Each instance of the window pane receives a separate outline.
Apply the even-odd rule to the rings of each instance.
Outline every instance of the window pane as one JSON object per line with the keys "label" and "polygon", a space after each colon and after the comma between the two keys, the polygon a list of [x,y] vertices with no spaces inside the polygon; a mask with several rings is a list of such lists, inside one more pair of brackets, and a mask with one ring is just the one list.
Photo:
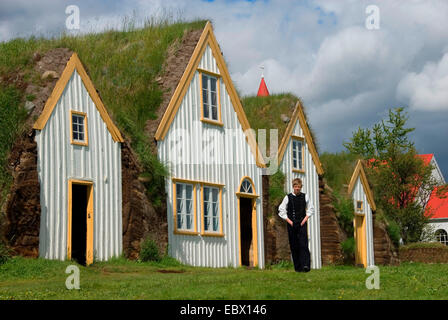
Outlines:
{"label": "window pane", "polygon": [[218,189],[212,189],[212,196],[213,194],[212,200],[213,202],[217,202],[218,200]]}
{"label": "window pane", "polygon": [[213,217],[217,217],[218,215],[218,205],[217,203],[213,203]]}
{"label": "window pane", "polygon": [[191,201],[192,197],[192,193],[193,187],[192,185],[186,185],[186,199],[190,199]]}
{"label": "window pane", "polygon": [[297,160],[295,159],[293,159],[293,168],[297,168]]}
{"label": "window pane", "polygon": [[207,90],[208,86],[208,76],[204,74],[202,74],[202,88],[206,90]]}
{"label": "window pane", "polygon": [[177,227],[178,229],[182,229],[182,215],[178,214],[177,217]]}
{"label": "window pane", "polygon": [[191,228],[192,230],[192,216],[193,215],[190,214],[186,215],[186,226],[187,224],[186,228],[190,230]]}
{"label": "window pane", "polygon": [[219,220],[218,218],[214,218],[213,221],[213,231],[217,232],[219,227]]}
{"label": "window pane", "polygon": [[187,214],[191,214],[192,210],[192,201],[190,200],[186,200],[186,212]]}
{"label": "window pane", "polygon": [[176,192],[177,198],[182,198],[183,190],[184,185],[182,184],[176,184]]}
{"label": "window pane", "polygon": [[75,140],[79,140],[78,137],[78,133],[77,132],[73,132],[73,139]]}
{"label": "window pane", "polygon": [[204,216],[204,230],[207,231],[209,230],[209,218],[206,216]]}
{"label": "window pane", "polygon": [[72,122],[75,124],[79,123],[78,122],[78,117],[74,115],[72,115]]}
{"label": "window pane", "polygon": [[211,92],[211,105],[213,106],[217,106],[217,96],[216,92]]}
{"label": "window pane", "polygon": [[205,90],[204,88],[202,92],[203,94],[203,102],[204,104],[208,104],[208,96],[206,88]]}
{"label": "window pane", "polygon": [[206,187],[204,187],[204,201],[209,201],[209,198],[210,188]]}
{"label": "window pane", "polygon": [[78,138],[79,141],[84,141],[84,134],[83,133],[79,133]]}
{"label": "window pane", "polygon": [[210,117],[214,120],[218,120],[218,111],[216,106],[212,106],[212,117]]}
{"label": "window pane", "polygon": [[211,91],[216,92],[216,89],[217,79],[213,77],[209,77],[210,81],[210,89]]}

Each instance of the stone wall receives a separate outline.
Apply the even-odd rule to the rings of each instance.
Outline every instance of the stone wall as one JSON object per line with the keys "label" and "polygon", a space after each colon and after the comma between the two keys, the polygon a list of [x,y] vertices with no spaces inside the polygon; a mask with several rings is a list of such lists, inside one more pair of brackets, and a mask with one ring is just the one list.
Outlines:
{"label": "stone wall", "polygon": [[435,263],[448,263],[448,247],[444,248],[399,248],[399,254],[400,262],[412,262]]}
{"label": "stone wall", "polygon": [[166,209],[166,203],[164,200],[160,208],[155,209],[148,199],[144,183],[140,177],[142,171],[137,159],[127,142],[122,144],[122,179],[123,215],[123,251],[126,257],[130,259],[138,259],[142,241],[148,237],[155,241],[161,254],[165,254],[168,243],[168,230]]}
{"label": "stone wall", "polygon": [[5,208],[6,219],[4,229],[4,235],[6,242],[12,251],[12,254],[33,257],[38,257],[40,220],[40,188],[37,170],[37,145],[34,139],[34,131],[30,131],[16,142],[9,157],[8,162],[11,172],[13,180],[12,186],[7,198]]}

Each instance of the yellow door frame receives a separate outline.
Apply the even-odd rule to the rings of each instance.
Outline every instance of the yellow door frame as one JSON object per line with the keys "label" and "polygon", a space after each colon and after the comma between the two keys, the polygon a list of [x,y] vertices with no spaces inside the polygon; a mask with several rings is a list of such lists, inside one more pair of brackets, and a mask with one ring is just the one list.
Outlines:
{"label": "yellow door frame", "polygon": [[354,235],[356,248],[355,253],[355,261],[356,265],[361,264],[365,267],[367,267],[367,257],[366,234],[366,218],[364,214],[359,214],[355,213],[355,216],[353,221],[354,225]]}
{"label": "yellow door frame", "polygon": [[87,235],[86,244],[86,265],[89,265],[93,263],[93,232],[94,210],[93,201],[94,187],[93,182],[89,181],[73,179],[68,179],[68,218],[67,241],[67,256],[69,260],[71,259],[72,247],[72,187],[75,183],[75,185],[83,185],[87,186],[87,213],[86,211],[87,222],[86,237]]}
{"label": "yellow door frame", "polygon": [[[240,217],[240,198],[246,198],[252,200],[252,230],[253,248],[254,248],[253,252],[253,256],[254,266],[258,266],[258,241],[257,234],[258,236],[257,220],[256,199],[260,196],[256,194],[255,185],[250,177],[246,176],[241,179],[240,184],[237,190],[236,194],[237,198],[238,216],[238,232],[239,238],[238,236],[239,246],[239,266],[242,266],[242,259],[241,240]],[[242,182],[246,179],[252,184],[253,194],[239,192]]]}

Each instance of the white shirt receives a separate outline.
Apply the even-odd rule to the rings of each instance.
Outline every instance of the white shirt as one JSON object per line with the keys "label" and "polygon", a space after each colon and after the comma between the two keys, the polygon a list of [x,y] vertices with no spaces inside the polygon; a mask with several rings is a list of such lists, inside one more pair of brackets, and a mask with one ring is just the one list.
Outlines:
{"label": "white shirt", "polygon": [[[289,201],[288,195],[286,195],[283,200],[279,207],[279,211],[278,215],[283,219],[286,220],[287,216],[287,205]],[[306,215],[309,217],[311,217],[314,213],[315,210],[313,205],[309,200],[309,198],[307,194],[305,194],[306,210]],[[294,192],[291,193],[295,196]]]}

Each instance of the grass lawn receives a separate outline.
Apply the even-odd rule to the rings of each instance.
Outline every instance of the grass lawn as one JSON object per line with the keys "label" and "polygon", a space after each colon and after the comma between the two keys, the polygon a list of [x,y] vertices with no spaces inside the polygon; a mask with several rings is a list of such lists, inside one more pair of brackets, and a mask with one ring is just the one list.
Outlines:
{"label": "grass lawn", "polygon": [[276,266],[266,270],[253,270],[228,268],[212,269],[185,266],[166,258],[159,263],[142,263],[130,261],[120,258],[106,263],[98,262],[89,267],[80,267],[80,290],[68,290],[65,285],[66,279],[69,275],[65,273],[66,267],[74,263],[39,259],[28,259],[17,257],[0,266],[0,299],[195,299],[256,299],[412,299],[448,299],[448,264],[438,264],[405,263],[400,266],[388,266],[380,267],[380,289],[367,290],[365,284],[368,275],[364,269],[350,266],[326,266],[319,270],[313,270],[308,273],[295,273],[290,265]]}

